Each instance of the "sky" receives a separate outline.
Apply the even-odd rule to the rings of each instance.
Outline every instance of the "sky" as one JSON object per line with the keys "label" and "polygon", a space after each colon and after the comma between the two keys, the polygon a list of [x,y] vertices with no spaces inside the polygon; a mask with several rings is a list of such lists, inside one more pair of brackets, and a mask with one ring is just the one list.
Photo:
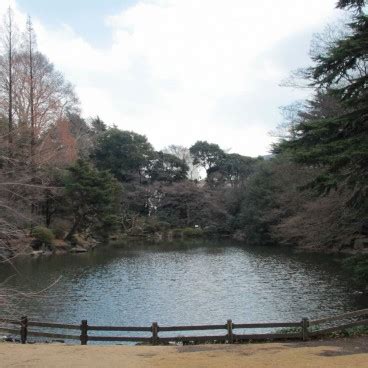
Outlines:
{"label": "sky", "polygon": [[280,107],[306,97],[306,92],[279,86],[292,70],[310,65],[309,47],[313,34],[319,32],[341,15],[335,8],[336,0],[111,0],[65,0],[61,1],[39,0],[0,0],[0,14],[11,3],[21,27],[29,13],[32,17],[37,35],[38,47],[74,86],[81,102],[82,113],[85,118],[99,116],[108,124],[145,135],[158,151],[171,144],[190,146],[198,140],[205,140],[218,144],[228,151],[253,156],[268,154],[273,139],[269,133],[281,122]]}

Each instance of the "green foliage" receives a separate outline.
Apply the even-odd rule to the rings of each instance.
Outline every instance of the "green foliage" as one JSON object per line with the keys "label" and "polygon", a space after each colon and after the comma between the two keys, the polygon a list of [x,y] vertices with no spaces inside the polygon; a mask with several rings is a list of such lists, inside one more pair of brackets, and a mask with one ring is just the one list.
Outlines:
{"label": "green foliage", "polygon": [[149,167],[147,170],[147,175],[150,179],[153,182],[157,181],[170,183],[186,179],[189,168],[185,161],[180,159],[174,155],[161,152],[155,153],[155,158],[151,160]]}
{"label": "green foliage", "polygon": [[94,134],[98,135],[107,131],[107,126],[104,121],[101,120],[99,116],[98,116],[92,120],[91,123],[92,130]]}
{"label": "green foliage", "polygon": [[[9,170],[4,159],[9,151],[6,140],[8,128],[5,115],[0,116],[0,134],[3,138],[0,148],[0,168],[5,181],[13,182],[18,173],[25,171],[18,189],[9,187],[3,194],[3,203],[18,204],[18,212],[22,211],[26,203],[34,203],[37,214],[44,216],[46,225],[55,226],[55,237],[71,239],[80,231],[107,236],[115,230],[118,237],[124,235],[147,236],[171,230],[174,236],[183,237],[234,235],[252,244],[272,244],[276,238],[293,244],[307,238],[306,233],[313,233],[308,242],[323,244],[341,237],[349,240],[349,235],[358,233],[367,224],[368,196],[368,18],[364,13],[365,0],[339,0],[336,7],[354,11],[354,16],[348,29],[340,39],[327,39],[314,55],[314,66],[305,72],[306,80],[315,90],[314,96],[293,111],[289,133],[275,148],[276,157],[268,161],[225,152],[219,145],[198,140],[190,149],[171,145],[168,153],[156,152],[145,136],[115,127],[109,128],[98,116],[88,124],[74,109],[65,115],[68,122],[64,135],[64,143],[70,146],[68,159],[53,170],[42,168],[27,171],[25,165],[31,141],[30,129],[16,129],[14,135],[14,163],[25,161],[15,169]],[[36,140],[36,156],[42,156],[42,145],[55,137],[55,124],[51,123]],[[351,268],[360,283],[367,279],[367,261],[360,258],[351,262]],[[187,180],[189,167],[200,166],[207,172],[206,183]],[[359,204],[359,216],[342,201],[349,196],[351,204]],[[76,156],[86,160],[79,160],[72,165],[62,179],[58,176]],[[46,243],[49,230],[41,230],[36,236]],[[58,220],[67,225],[68,232],[59,231],[56,224]],[[325,196],[323,200],[312,193],[311,188]],[[327,227],[329,236],[322,234]],[[44,185],[45,189],[34,188]],[[301,195],[300,187],[305,189]]]}
{"label": "green foliage", "polygon": [[222,193],[217,191],[211,191],[206,188],[200,188],[194,182],[187,182],[179,182],[161,189],[162,198],[159,202],[155,212],[157,217],[162,221],[170,223],[172,227],[183,228],[198,225],[202,228],[217,223],[219,227],[227,222],[227,214],[222,201]]}
{"label": "green foliage", "polygon": [[193,164],[202,166],[207,172],[207,174],[216,167],[218,167],[225,156],[225,152],[216,144],[212,144],[205,141],[197,141],[194,145],[190,147],[190,153],[193,158]]}
{"label": "green foliage", "polygon": [[197,228],[188,227],[184,228],[175,228],[172,230],[172,234],[173,238],[199,238],[205,236],[205,232],[200,228]]}
{"label": "green foliage", "polygon": [[172,231],[172,234],[173,238],[182,238],[183,234],[182,229],[178,228],[174,228]]}
{"label": "green foliage", "polygon": [[361,11],[364,6],[365,6],[366,0],[339,0],[337,4],[337,8],[344,9],[355,9],[359,11]]}
{"label": "green foliage", "polygon": [[171,226],[169,222],[160,221],[155,217],[148,217],[145,221],[143,225],[143,231],[147,233],[151,233],[151,234],[159,232],[165,232],[169,230]]}
{"label": "green foliage", "polygon": [[55,238],[55,236],[52,230],[42,226],[37,226],[33,228],[31,234],[32,236],[43,244],[48,246],[52,244]]}
{"label": "green foliage", "polygon": [[214,237],[219,235],[219,228],[217,226],[213,225],[208,225],[210,226],[206,226],[203,230],[204,235],[208,237]]}
{"label": "green foliage", "polygon": [[141,181],[144,176],[145,171],[149,164],[150,159],[155,155],[152,147],[145,136],[133,132],[120,130],[116,128],[111,128],[99,135],[94,149],[91,156],[95,163],[98,169],[105,170],[109,170],[119,181],[126,182],[137,180]]}
{"label": "green foliage", "polygon": [[193,158],[193,164],[202,166],[206,170],[207,176],[207,182],[211,187],[220,186],[229,183],[234,186],[240,184],[244,184],[245,180],[253,173],[257,160],[250,157],[243,156],[238,154],[227,154],[216,144],[211,144],[205,141],[198,141],[190,148],[190,152]]}
{"label": "green foliage", "polygon": [[86,161],[78,160],[75,164],[68,169],[68,173],[65,177],[64,181],[66,196],[70,209],[73,214],[73,225],[66,239],[71,238],[75,232],[84,228],[89,225],[98,225],[103,228],[107,228],[111,227],[116,219],[115,215],[117,211],[117,203],[121,190],[120,186],[108,171],[99,171]]}
{"label": "green foliage", "polygon": [[181,231],[183,231],[183,235],[184,237],[193,238],[198,237],[202,237],[204,234],[203,230],[200,228],[192,228],[188,227],[190,228],[185,228]]}
{"label": "green foliage", "polygon": [[63,239],[65,235],[66,234],[64,229],[60,227],[53,227],[52,231],[55,236],[56,239]]}
{"label": "green foliage", "polygon": [[[352,191],[351,203],[361,207],[367,206],[368,189],[368,76],[366,67],[368,34],[368,17],[360,14],[350,25],[350,31],[349,35],[331,45],[327,51],[314,58],[315,65],[310,71],[311,83],[318,89],[315,98],[300,115],[303,119],[295,128],[296,134],[295,138],[281,143],[278,148],[282,151],[288,151],[293,155],[296,162],[307,165],[319,166],[324,170],[310,185],[322,193],[328,193],[331,189],[346,188]],[[338,108],[330,110],[326,109],[326,99],[335,99]]]}
{"label": "green foliage", "polygon": [[89,135],[91,132],[91,130],[87,123],[79,114],[75,113],[68,113],[67,116],[71,134],[75,137],[79,137],[81,135]]}
{"label": "green foliage", "polygon": [[257,159],[236,154],[226,154],[219,164],[219,169],[224,175],[224,180],[232,184],[232,185],[236,185],[240,183],[244,184],[245,180],[251,176],[254,172],[256,168],[257,163]]}
{"label": "green foliage", "polygon": [[244,191],[233,193],[237,196],[235,199],[235,204],[232,210],[233,217],[231,224],[233,231],[238,230],[242,231],[245,235],[246,241],[253,244],[267,245],[273,242],[270,232],[270,227],[273,223],[273,219],[268,218],[269,213],[275,206],[275,188],[273,182],[273,175],[268,163],[264,163],[258,167],[256,172],[249,180]]}
{"label": "green foliage", "polygon": [[171,227],[170,223],[168,222],[163,221],[159,221],[157,225],[159,230],[162,231],[168,231]]}
{"label": "green foliage", "polygon": [[146,234],[144,234],[144,229],[140,226],[135,226],[127,231],[128,235],[132,237],[142,237]]}
{"label": "green foliage", "polygon": [[[326,334],[325,337],[333,338],[342,337],[350,337],[367,335],[368,333],[368,326],[355,326],[357,327],[353,327],[343,330],[334,332]],[[289,328],[283,328],[276,331],[278,333],[284,334],[301,333],[301,328],[297,327],[293,327]],[[321,329],[321,326],[317,325],[313,325],[308,328],[309,332],[315,332]]]}
{"label": "green foliage", "polygon": [[339,332],[336,332],[330,335],[333,335],[333,337],[350,337],[359,336],[368,335],[368,326],[355,326],[357,327],[352,327]]}

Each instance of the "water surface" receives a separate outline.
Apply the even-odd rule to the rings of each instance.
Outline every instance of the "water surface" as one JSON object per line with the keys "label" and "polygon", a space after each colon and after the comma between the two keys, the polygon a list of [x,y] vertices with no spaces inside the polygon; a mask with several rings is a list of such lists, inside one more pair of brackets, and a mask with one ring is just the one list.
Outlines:
{"label": "water surface", "polygon": [[83,319],[88,319],[89,324],[149,326],[155,320],[161,325],[223,323],[230,318],[236,323],[271,321],[299,321],[304,317],[315,318],[341,312],[354,310],[368,306],[368,301],[354,294],[354,288],[348,276],[342,270],[335,256],[297,253],[289,249],[274,247],[251,247],[223,241],[207,241],[207,242],[163,244],[159,245],[133,245],[122,248],[105,247],[86,254],[45,257],[36,259],[25,258],[14,263],[18,273],[8,265],[0,265],[0,281],[13,274],[7,286],[25,290],[39,291],[46,288],[61,276],[60,281],[39,296],[24,300],[13,313],[19,315],[26,315],[34,319],[66,323],[78,323]]}

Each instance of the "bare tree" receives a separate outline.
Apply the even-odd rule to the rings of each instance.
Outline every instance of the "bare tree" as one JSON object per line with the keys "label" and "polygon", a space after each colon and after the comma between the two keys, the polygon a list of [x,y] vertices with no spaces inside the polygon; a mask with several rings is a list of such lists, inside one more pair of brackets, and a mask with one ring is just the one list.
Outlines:
{"label": "bare tree", "polygon": [[34,56],[36,48],[36,41],[31,18],[30,15],[27,20],[26,32],[26,36],[28,56],[28,61],[29,75],[28,73],[29,81],[29,99],[30,113],[31,135],[30,147],[31,149],[30,153],[31,155],[31,167],[35,166],[34,165],[34,159],[35,137],[35,128],[34,105]]}
{"label": "bare tree", "polygon": [[[8,112],[11,116],[11,125],[14,155],[12,159],[13,164],[11,170],[1,164],[7,159],[4,151],[0,160],[0,221],[2,225],[4,238],[0,235],[4,245],[8,244],[16,232],[10,231],[10,227],[4,227],[6,223],[13,225],[13,229],[26,229],[30,223],[38,223],[40,219],[37,207],[42,206],[46,193],[54,193],[49,187],[52,180],[48,176],[46,166],[50,167],[49,162],[57,162],[62,166],[74,159],[76,150],[73,138],[70,134],[67,122],[70,112],[79,112],[77,99],[70,83],[66,82],[61,74],[55,71],[54,67],[43,54],[37,51],[36,39],[31,19],[28,18],[25,32],[22,41],[17,48],[13,38],[11,44],[11,56],[9,56],[9,41],[14,28],[14,23],[7,27],[8,31],[7,41],[0,57],[2,64],[0,79],[1,87],[0,104],[0,148],[5,147],[8,137],[4,124],[8,122],[5,116],[9,103],[9,71],[11,71],[11,107]],[[6,25],[13,21],[12,14],[9,9]],[[27,236],[26,232],[19,231],[18,236]],[[11,70],[8,68],[11,58]],[[17,174],[11,176],[11,171]]]}
{"label": "bare tree", "polygon": [[41,53],[37,50],[36,38],[31,19],[28,18],[26,30],[24,34],[21,50],[17,53],[14,63],[13,104],[13,121],[17,128],[17,135],[19,142],[19,151],[22,161],[30,156],[30,166],[35,168],[39,163],[45,161],[40,158],[44,153],[43,139],[49,134],[49,130],[55,128],[59,122],[67,120],[70,113],[79,113],[79,102],[74,92],[72,85],[65,80],[62,74],[56,71],[52,63],[50,63],[46,56]]}
{"label": "bare tree", "polygon": [[[32,241],[29,230],[29,225],[41,224],[45,218],[48,226],[52,215],[52,209],[48,202],[62,190],[55,181],[50,169],[52,161],[53,166],[63,167],[74,160],[77,153],[76,140],[72,134],[69,119],[70,114],[79,112],[79,103],[71,85],[66,81],[61,73],[57,72],[47,58],[37,50],[36,39],[31,19],[27,20],[26,29],[19,43],[12,10],[8,9],[0,35],[0,262],[8,262],[18,254],[31,251],[30,245]],[[15,291],[4,289],[0,279],[0,308],[15,296]],[[4,163],[11,157],[11,168]]]}
{"label": "bare tree", "polygon": [[[348,36],[351,31],[347,25],[351,22],[351,15],[347,14],[334,22],[325,26],[324,30],[322,32],[314,34],[311,43],[309,53],[310,57],[314,59],[320,55],[326,55],[333,45],[340,40]],[[307,67],[303,67],[291,72],[289,77],[281,82],[281,86],[286,87],[300,89],[314,90],[315,86],[311,82],[311,68]]]}
{"label": "bare tree", "polygon": [[0,103],[0,107],[4,112],[7,111],[7,120],[8,130],[7,135],[9,160],[12,155],[13,131],[14,126],[13,121],[13,90],[14,70],[14,66],[16,54],[17,34],[17,29],[14,20],[14,15],[12,9],[9,7],[4,17],[1,29],[2,36],[0,40],[1,44],[2,54],[0,57],[0,96],[3,103]]}
{"label": "bare tree", "polygon": [[281,117],[282,115],[282,121],[277,125],[275,130],[274,130],[269,133],[271,137],[274,137],[280,139],[295,139],[297,133],[296,130],[297,125],[302,121],[300,113],[305,110],[305,101],[297,101],[285,106],[280,107]]}

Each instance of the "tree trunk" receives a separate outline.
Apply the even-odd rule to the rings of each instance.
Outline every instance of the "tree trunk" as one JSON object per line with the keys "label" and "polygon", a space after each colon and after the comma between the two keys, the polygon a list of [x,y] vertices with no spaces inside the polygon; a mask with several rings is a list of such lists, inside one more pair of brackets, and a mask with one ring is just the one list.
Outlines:
{"label": "tree trunk", "polygon": [[28,17],[27,24],[27,38],[28,56],[29,78],[29,84],[30,82],[29,91],[29,98],[30,118],[31,134],[30,151],[31,169],[33,172],[34,168],[35,161],[34,163],[35,155],[35,124],[34,101],[34,51],[35,53],[34,44],[35,40],[34,37],[34,33],[31,19],[32,18]]}
{"label": "tree trunk", "polygon": [[73,236],[76,232],[81,223],[82,218],[78,216],[78,217],[75,218],[74,221],[73,225],[69,232],[65,238],[66,241],[71,241]]}
{"label": "tree trunk", "polygon": [[9,84],[9,89],[8,94],[9,92],[8,121],[8,133],[9,155],[9,161],[11,165],[12,150],[13,136],[12,138],[13,124],[13,33],[12,16],[10,6],[8,12],[8,23],[9,21],[8,31],[9,43],[8,48],[8,62]]}

